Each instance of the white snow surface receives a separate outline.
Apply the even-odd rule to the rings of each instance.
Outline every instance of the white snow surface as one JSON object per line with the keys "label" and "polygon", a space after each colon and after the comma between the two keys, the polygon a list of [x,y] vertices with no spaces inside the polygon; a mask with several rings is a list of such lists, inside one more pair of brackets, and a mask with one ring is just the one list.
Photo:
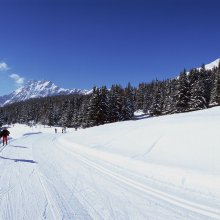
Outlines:
{"label": "white snow surface", "polygon": [[138,120],[114,123],[86,129],[67,129],[67,133],[61,133],[61,128],[57,128],[59,133],[54,133],[54,128],[44,127],[40,125],[31,128],[27,126],[17,124],[8,128],[11,132],[9,143],[6,147],[1,146],[0,151],[0,219],[28,219],[81,219],[85,220],[89,219],[158,220],[199,220],[220,219],[220,107],[215,107],[210,109],[186,113],[150,118],[142,118]]}
{"label": "white snow surface", "polygon": [[211,70],[215,67],[218,67],[220,60],[220,58],[219,58],[214,61],[210,63],[205,65],[205,69],[210,70]]}

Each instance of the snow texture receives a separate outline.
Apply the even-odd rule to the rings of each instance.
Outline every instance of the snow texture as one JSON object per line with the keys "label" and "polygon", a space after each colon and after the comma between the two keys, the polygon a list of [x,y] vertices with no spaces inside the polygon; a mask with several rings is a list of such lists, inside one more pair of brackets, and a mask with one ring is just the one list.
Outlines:
{"label": "snow texture", "polygon": [[[88,220],[86,219],[161,220],[203,220],[220,219],[220,150],[219,143],[220,121],[220,106],[211,109],[152,118],[143,118],[138,120],[114,123],[86,129],[67,129],[67,133],[61,133],[61,128],[57,128],[59,133],[54,133],[54,128],[45,127],[38,125],[32,128],[17,124],[9,128],[11,134],[8,146],[0,148],[0,219],[78,219]],[[143,114],[137,112],[137,116]]]}

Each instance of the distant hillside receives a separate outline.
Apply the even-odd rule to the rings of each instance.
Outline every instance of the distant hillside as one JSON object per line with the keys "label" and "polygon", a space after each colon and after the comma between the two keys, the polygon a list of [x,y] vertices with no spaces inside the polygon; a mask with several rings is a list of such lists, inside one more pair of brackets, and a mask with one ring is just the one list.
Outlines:
{"label": "distant hillside", "polygon": [[52,82],[50,81],[40,81],[32,80],[27,82],[24,86],[16,90],[8,95],[0,96],[0,106],[2,106],[6,104],[10,104],[16,102],[23,101],[32,98],[44,97],[49,96],[60,95],[79,94],[85,94],[89,91],[85,90],[75,89],[64,89],[59,87]]}

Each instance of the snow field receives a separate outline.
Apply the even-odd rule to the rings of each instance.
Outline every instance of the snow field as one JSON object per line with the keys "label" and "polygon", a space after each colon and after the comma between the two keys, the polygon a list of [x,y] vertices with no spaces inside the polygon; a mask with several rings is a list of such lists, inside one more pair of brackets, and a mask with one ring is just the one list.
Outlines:
{"label": "snow field", "polygon": [[106,125],[78,131],[67,134],[59,139],[60,143],[70,146],[72,142],[75,148],[79,145],[77,149],[84,153],[107,161],[139,173],[148,177],[182,187],[195,190],[202,193],[220,197],[220,138],[219,134],[220,130],[220,108],[216,107],[208,110],[147,119]]}
{"label": "snow field", "polygon": [[61,128],[58,128],[58,134],[53,133],[55,129],[38,125],[31,128],[27,126],[17,124],[8,128],[11,132],[9,146],[0,149],[0,219],[118,219],[181,220],[207,220],[220,219],[220,149],[219,145],[220,119],[220,107],[201,111],[116,123],[85,129],[68,129],[66,134],[61,134]]}

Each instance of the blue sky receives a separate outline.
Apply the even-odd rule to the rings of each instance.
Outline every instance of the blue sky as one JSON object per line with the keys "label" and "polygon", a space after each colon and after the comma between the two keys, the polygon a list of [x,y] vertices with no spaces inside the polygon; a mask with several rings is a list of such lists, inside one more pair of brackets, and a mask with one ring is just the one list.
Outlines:
{"label": "blue sky", "polygon": [[116,82],[124,86],[129,82],[135,86],[140,82],[148,82],[156,78],[161,79],[173,77],[185,68],[189,69],[214,60],[220,57],[220,31],[219,27],[220,15],[219,11],[220,1],[215,0],[107,0],[0,0],[0,19],[1,23],[0,42],[0,95],[7,94],[27,81],[33,79],[38,80],[47,79],[64,88],[74,88],[91,89],[94,85],[98,86],[105,85],[110,86]]}

